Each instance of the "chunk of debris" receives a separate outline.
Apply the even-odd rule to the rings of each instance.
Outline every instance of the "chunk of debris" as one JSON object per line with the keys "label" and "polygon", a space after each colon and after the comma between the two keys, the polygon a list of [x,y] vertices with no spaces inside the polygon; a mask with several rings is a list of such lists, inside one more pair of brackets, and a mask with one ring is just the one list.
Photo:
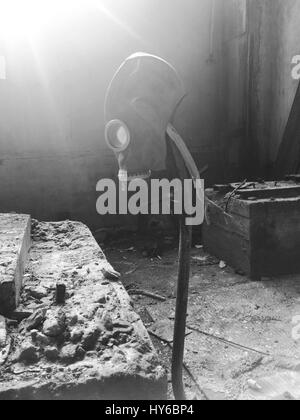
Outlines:
{"label": "chunk of debris", "polygon": [[57,348],[53,346],[48,346],[50,347],[45,348],[44,353],[45,357],[51,362],[56,362],[59,356],[59,352]]}
{"label": "chunk of debris", "polygon": [[46,315],[46,319],[43,326],[43,332],[46,336],[51,337],[56,337],[60,335],[64,332],[65,328],[65,314],[59,310],[49,310]]}
{"label": "chunk of debris", "polygon": [[99,327],[95,325],[91,325],[85,332],[83,336],[82,343],[82,347],[87,351],[93,350],[95,346],[100,335],[100,329]]}
{"label": "chunk of debris", "polygon": [[248,384],[249,388],[255,391],[261,391],[262,389],[262,388],[257,382],[257,381],[250,379],[249,381],[248,379]]}
{"label": "chunk of debris", "polygon": [[20,323],[26,319],[27,319],[33,315],[33,312],[28,310],[22,310],[18,309],[10,314],[10,317],[12,321],[17,321],[15,322]]}
{"label": "chunk of debris", "polygon": [[31,333],[31,337],[33,341],[41,347],[46,346],[48,346],[50,343],[50,341],[48,337],[36,330],[32,330]]}
{"label": "chunk of debris", "polygon": [[38,361],[38,349],[32,343],[28,341],[24,341],[21,345],[20,352],[19,351],[18,361],[30,364]]}
{"label": "chunk of debris", "polygon": [[108,268],[103,271],[104,277],[108,280],[114,281],[118,281],[120,279],[121,275],[120,273],[116,271],[111,267],[112,268]]}
{"label": "chunk of debris", "polygon": [[104,312],[99,323],[99,326],[103,325],[103,327],[105,330],[112,331],[113,329],[113,324],[112,319],[108,312]]}
{"label": "chunk of debris", "polygon": [[227,265],[224,261],[220,261],[219,266],[220,269],[224,269],[228,266]]}
{"label": "chunk of debris", "polygon": [[203,256],[192,256],[191,261],[196,264],[200,266],[209,266],[218,265],[219,263],[219,261],[214,257],[210,255],[205,255]]}
{"label": "chunk of debris", "polygon": [[9,337],[7,337],[6,343],[7,344],[3,347],[0,346],[0,366],[2,366],[6,361],[9,355],[11,347],[12,341],[13,340]]}
{"label": "chunk of debris", "polygon": [[0,315],[0,349],[5,347],[6,345],[7,340],[7,336],[6,321],[4,317]]}
{"label": "chunk of debris", "polygon": [[275,375],[267,377],[260,377],[257,381],[249,380],[248,383],[250,389],[251,397],[268,400],[272,400],[293,399],[300,400],[300,374],[297,372],[286,371],[284,372],[275,374]]}
{"label": "chunk of debris", "polygon": [[75,311],[71,311],[67,316],[68,325],[70,326],[74,326],[78,323],[79,319],[79,316],[77,312]]}
{"label": "chunk of debris", "polygon": [[76,328],[72,330],[70,335],[70,339],[72,343],[76,343],[80,342],[83,336],[83,330],[81,328],[77,327]]}
{"label": "chunk of debris", "polygon": [[97,294],[96,292],[94,299],[93,298],[94,302],[94,303],[98,303],[103,305],[104,304],[106,303],[106,293],[104,292],[98,292]]}
{"label": "chunk of debris", "polygon": [[28,286],[25,289],[25,293],[26,291],[29,295],[38,300],[40,300],[48,296],[47,289],[41,286],[38,287]]}
{"label": "chunk of debris", "polygon": [[76,358],[77,354],[77,346],[73,344],[68,344],[62,348],[59,356],[62,362],[68,364],[74,362]]}
{"label": "chunk of debris", "polygon": [[26,321],[26,329],[29,331],[39,328],[43,323],[45,321],[46,313],[47,312],[46,309],[39,309],[33,313]]}

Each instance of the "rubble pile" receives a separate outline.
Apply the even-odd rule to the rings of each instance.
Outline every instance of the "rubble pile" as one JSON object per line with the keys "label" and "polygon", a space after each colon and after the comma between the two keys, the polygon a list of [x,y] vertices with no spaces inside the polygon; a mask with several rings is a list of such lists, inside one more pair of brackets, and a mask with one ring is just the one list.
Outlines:
{"label": "rubble pile", "polygon": [[[106,259],[87,227],[80,223],[69,222],[57,223],[39,223],[33,220],[32,229],[33,244],[24,280],[23,290],[18,308],[5,323],[5,331],[11,342],[9,351],[4,360],[0,355],[0,398],[55,398],[163,398],[166,386],[165,372],[158,363],[157,356],[150,339],[139,317],[134,311],[129,297],[120,282],[111,281],[118,276]],[[0,324],[0,346],[7,342],[2,320]]]}

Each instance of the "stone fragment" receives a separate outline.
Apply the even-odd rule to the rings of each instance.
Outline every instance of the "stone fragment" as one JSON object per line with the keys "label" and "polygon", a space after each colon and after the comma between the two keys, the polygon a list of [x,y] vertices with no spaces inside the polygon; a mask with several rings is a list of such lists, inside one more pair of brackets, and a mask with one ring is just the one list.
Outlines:
{"label": "stone fragment", "polygon": [[59,310],[49,310],[46,315],[46,319],[44,323],[43,330],[43,332],[46,336],[51,337],[57,337],[63,333],[65,329],[65,317],[64,313]]}
{"label": "stone fragment", "polygon": [[112,331],[114,326],[113,325],[112,319],[110,315],[109,315],[106,311],[101,318],[100,324],[102,324],[105,330]]}
{"label": "stone fragment", "polygon": [[26,323],[26,327],[28,331],[30,331],[34,329],[36,329],[42,325],[45,319],[46,315],[46,309],[39,309],[32,314],[27,320]]}
{"label": "stone fragment", "polygon": [[97,357],[98,354],[97,351],[90,351],[86,353],[86,356],[91,358],[96,357]]}
{"label": "stone fragment", "polygon": [[20,362],[28,363],[28,364],[37,362],[38,360],[38,350],[31,342],[27,341],[26,341],[22,343],[21,346],[19,354],[18,359]]}
{"label": "stone fragment", "polygon": [[15,320],[10,319],[6,319],[6,321],[7,327],[12,328],[17,328],[18,326],[18,322]]}
{"label": "stone fragment", "polygon": [[106,303],[106,294],[103,292],[99,292],[98,294],[97,292],[94,298],[94,301],[95,303],[104,304]]}
{"label": "stone fragment", "polygon": [[91,325],[91,326],[87,328],[87,329],[84,333],[82,341],[82,347],[87,351],[93,350],[95,346],[100,335],[100,329],[99,327],[95,325]]}
{"label": "stone fragment", "polygon": [[49,347],[45,348],[44,354],[45,356],[49,361],[54,362],[58,359],[59,355],[59,352],[57,348],[53,346],[54,347]]}
{"label": "stone fragment", "polygon": [[91,304],[86,306],[84,314],[85,318],[90,319],[92,319],[96,313],[99,309],[99,304]]}
{"label": "stone fragment", "polygon": [[76,343],[80,342],[81,339],[83,335],[83,330],[80,328],[76,328],[72,330],[70,336],[70,340],[73,342],[71,343]]}
{"label": "stone fragment", "polygon": [[[39,332],[36,332],[38,333],[32,335],[32,338],[35,343],[42,347],[44,346],[48,346],[50,343],[50,341],[48,337],[43,334]],[[34,331],[33,329],[32,333]]]}
{"label": "stone fragment", "polygon": [[227,265],[224,261],[220,261],[219,266],[220,269],[224,269],[228,266]]}
{"label": "stone fragment", "polygon": [[25,291],[31,296],[36,299],[39,300],[43,299],[43,298],[47,297],[47,289],[44,289],[46,288],[40,286],[38,287],[28,286],[30,287],[26,287]]}
{"label": "stone fragment", "polygon": [[17,310],[13,312],[10,315],[11,320],[13,320],[19,323],[20,323],[26,319],[30,318],[33,314],[33,312],[28,310]]}
{"label": "stone fragment", "polygon": [[75,326],[78,322],[78,313],[74,311],[70,313],[67,318],[68,318],[68,322],[69,326]]}
{"label": "stone fragment", "polygon": [[80,346],[78,346],[77,349],[76,353],[78,361],[79,360],[83,360],[86,354],[85,350]]}
{"label": "stone fragment", "polygon": [[108,332],[104,334],[101,338],[101,343],[105,346],[109,343],[112,338],[112,333],[110,332]]}
{"label": "stone fragment", "polygon": [[114,328],[115,328],[119,331],[123,333],[125,333],[130,334],[133,330],[133,326],[127,322],[120,319],[114,322],[113,323]]}
{"label": "stone fragment", "polygon": [[61,349],[60,355],[60,359],[61,359],[63,363],[70,363],[74,362],[77,356],[77,346],[72,344],[68,344]]}
{"label": "stone fragment", "polygon": [[254,380],[250,379],[249,378],[248,383],[249,388],[255,391],[261,391],[262,389],[262,387]]}
{"label": "stone fragment", "polygon": [[112,267],[108,268],[103,270],[103,274],[105,278],[106,279],[112,281],[119,281],[121,276],[121,274],[113,269]]}

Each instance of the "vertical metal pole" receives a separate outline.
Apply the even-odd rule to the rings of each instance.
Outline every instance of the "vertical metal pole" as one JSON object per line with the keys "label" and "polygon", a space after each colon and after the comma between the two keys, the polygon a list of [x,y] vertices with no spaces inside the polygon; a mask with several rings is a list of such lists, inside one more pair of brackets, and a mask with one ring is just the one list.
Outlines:
{"label": "vertical metal pole", "polygon": [[[176,400],[186,400],[183,379],[184,351],[185,347],[186,323],[188,304],[189,288],[190,266],[190,259],[192,236],[192,227],[186,225],[185,219],[185,215],[180,216],[179,262],[179,267],[177,285],[177,293],[174,332],[172,362],[172,383],[174,396]],[[174,141],[170,139],[169,144],[169,170],[170,174],[182,180],[190,178],[190,175],[185,164],[184,159],[180,151]]]}
{"label": "vertical metal pole", "polygon": [[179,256],[179,268],[177,288],[177,293],[176,308],[173,347],[172,364],[172,381],[174,396],[176,400],[185,400],[186,398],[183,381],[183,363],[184,359],[185,337],[186,323],[188,302],[190,267],[190,255],[192,236],[192,231],[191,227],[185,225],[185,220],[183,216],[180,221],[180,233]]}

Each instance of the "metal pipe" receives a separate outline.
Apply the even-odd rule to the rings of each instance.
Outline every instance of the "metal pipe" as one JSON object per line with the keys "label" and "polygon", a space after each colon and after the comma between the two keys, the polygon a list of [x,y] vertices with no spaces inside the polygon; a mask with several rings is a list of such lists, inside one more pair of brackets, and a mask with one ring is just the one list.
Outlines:
{"label": "metal pipe", "polygon": [[[187,313],[189,289],[190,265],[190,259],[192,236],[192,227],[186,225],[185,215],[181,215],[180,220],[179,257],[179,267],[177,285],[177,290],[175,318],[173,345],[172,360],[172,383],[174,396],[176,400],[186,400],[183,379],[185,336]],[[169,125],[167,132],[169,140],[171,160],[172,164],[169,169],[174,172],[176,177],[182,180],[189,178],[194,178],[193,170],[196,166],[191,156],[187,152],[187,148],[183,146],[184,142],[173,127]]]}
{"label": "metal pipe", "polygon": [[185,336],[189,287],[190,265],[190,255],[192,235],[192,228],[185,225],[185,219],[182,217],[180,221],[180,231],[179,254],[179,267],[177,289],[176,307],[174,333],[172,363],[172,383],[175,400],[185,400],[186,398],[183,381],[183,368],[184,358]]}

